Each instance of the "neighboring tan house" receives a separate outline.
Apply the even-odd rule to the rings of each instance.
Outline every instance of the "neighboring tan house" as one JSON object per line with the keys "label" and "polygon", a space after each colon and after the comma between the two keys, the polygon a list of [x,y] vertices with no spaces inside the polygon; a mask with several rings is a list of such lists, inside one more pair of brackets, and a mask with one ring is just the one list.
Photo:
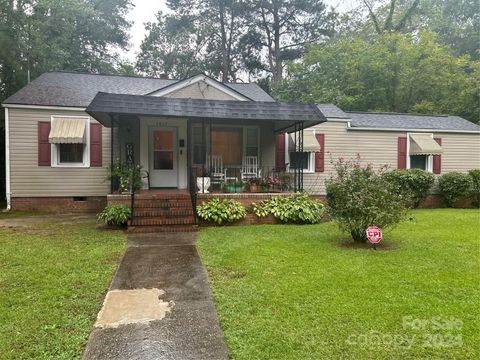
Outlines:
{"label": "neighboring tan house", "polygon": [[8,207],[14,209],[98,210],[104,206],[107,199],[128,202],[130,198],[112,195],[118,188],[114,180],[106,181],[111,164],[115,162],[141,165],[144,170],[143,189],[134,200],[156,199],[159,189],[175,189],[184,196],[196,200],[197,180],[209,174],[213,190],[220,192],[226,184],[269,176],[281,178],[281,185],[272,185],[272,191],[289,193],[302,190],[321,195],[325,194],[324,180],[333,172],[330,160],[340,157],[352,158],[359,154],[364,162],[380,166],[387,164],[394,168],[422,168],[437,174],[480,168],[480,127],[459,117],[376,113],[347,113],[332,105],[309,105],[277,103],[255,83],[221,83],[205,75],[198,75],[181,81],[165,79],[55,72],[44,74],[4,101],[6,120],[6,170]]}
{"label": "neighboring tan house", "polygon": [[[466,172],[471,169],[480,168],[480,127],[458,116],[425,115],[373,112],[345,112],[331,104],[319,104],[318,106],[328,121],[305,130],[304,139],[316,137],[320,142],[323,150],[320,154],[305,153],[305,167],[303,174],[305,191],[315,194],[325,195],[325,180],[333,173],[333,163],[341,157],[351,159],[359,155],[364,164],[371,163],[376,169],[388,164],[390,169],[401,169],[418,168],[437,174],[441,174],[454,171]],[[288,149],[293,141],[292,136],[285,136],[285,148]],[[289,154],[287,149],[285,163],[289,163]]]}

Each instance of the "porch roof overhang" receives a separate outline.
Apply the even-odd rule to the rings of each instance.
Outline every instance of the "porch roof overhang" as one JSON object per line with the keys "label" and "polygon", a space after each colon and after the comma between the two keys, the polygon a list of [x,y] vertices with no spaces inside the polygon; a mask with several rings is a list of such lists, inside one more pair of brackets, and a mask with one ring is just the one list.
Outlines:
{"label": "porch roof overhang", "polygon": [[172,98],[138,95],[115,94],[99,92],[88,106],[86,112],[106,127],[112,127],[112,117],[125,115],[136,116],[147,116],[174,117],[192,119],[216,119],[234,122],[243,120],[266,121],[274,122],[274,132],[291,132],[297,130],[294,123],[303,122],[303,129],[327,121],[324,115],[315,105],[297,104],[289,104],[273,102],[235,101],[206,100],[200,99]]}

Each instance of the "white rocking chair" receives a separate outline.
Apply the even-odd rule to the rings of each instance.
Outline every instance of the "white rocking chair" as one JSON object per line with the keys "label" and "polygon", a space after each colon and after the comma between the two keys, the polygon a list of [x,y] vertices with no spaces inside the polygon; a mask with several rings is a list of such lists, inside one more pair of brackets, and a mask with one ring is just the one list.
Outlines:
{"label": "white rocking chair", "polygon": [[257,178],[261,176],[261,169],[259,169],[258,164],[258,157],[256,156],[245,156],[243,159],[241,171],[241,178],[242,182],[248,181],[248,180],[253,178]]}
{"label": "white rocking chair", "polygon": [[223,160],[221,155],[214,155],[207,157],[207,167],[210,172],[211,183],[214,184],[221,184],[225,182],[226,176],[226,168],[223,167]]}

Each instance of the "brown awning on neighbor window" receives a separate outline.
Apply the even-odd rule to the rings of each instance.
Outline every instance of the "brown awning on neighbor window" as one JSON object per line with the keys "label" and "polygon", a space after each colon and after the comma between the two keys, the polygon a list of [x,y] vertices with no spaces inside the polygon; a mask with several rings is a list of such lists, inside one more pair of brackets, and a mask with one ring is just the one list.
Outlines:
{"label": "brown awning on neighbor window", "polygon": [[[303,152],[320,152],[321,150],[320,144],[317,140],[313,131],[307,131],[304,131],[303,138]],[[289,141],[288,143],[289,147],[289,151],[295,151],[296,146],[295,145],[295,133],[291,133],[290,135],[289,133]],[[297,142],[298,140],[298,132],[297,134]]]}
{"label": "brown awning on neighbor window", "polygon": [[84,119],[68,118],[53,118],[50,131],[49,138],[49,143],[58,144],[67,144],[65,143],[74,144],[85,143],[85,134],[86,122]]}
{"label": "brown awning on neighbor window", "polygon": [[410,137],[411,141],[410,142],[410,155],[435,155],[442,154],[443,150],[439,144],[434,140],[431,134],[411,134]]}

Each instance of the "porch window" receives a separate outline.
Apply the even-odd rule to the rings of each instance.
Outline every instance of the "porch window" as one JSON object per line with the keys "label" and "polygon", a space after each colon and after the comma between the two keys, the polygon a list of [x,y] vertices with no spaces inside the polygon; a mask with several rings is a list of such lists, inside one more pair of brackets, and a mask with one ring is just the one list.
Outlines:
{"label": "porch window", "polygon": [[206,144],[207,140],[206,136],[203,136],[202,131],[202,126],[194,126],[192,129],[192,139],[193,159],[193,164],[198,165],[204,164],[205,162]]}
{"label": "porch window", "polygon": [[259,135],[258,137],[259,130],[258,128],[250,127],[249,127],[245,129],[246,146],[245,144],[245,156],[258,156],[259,151]]}

